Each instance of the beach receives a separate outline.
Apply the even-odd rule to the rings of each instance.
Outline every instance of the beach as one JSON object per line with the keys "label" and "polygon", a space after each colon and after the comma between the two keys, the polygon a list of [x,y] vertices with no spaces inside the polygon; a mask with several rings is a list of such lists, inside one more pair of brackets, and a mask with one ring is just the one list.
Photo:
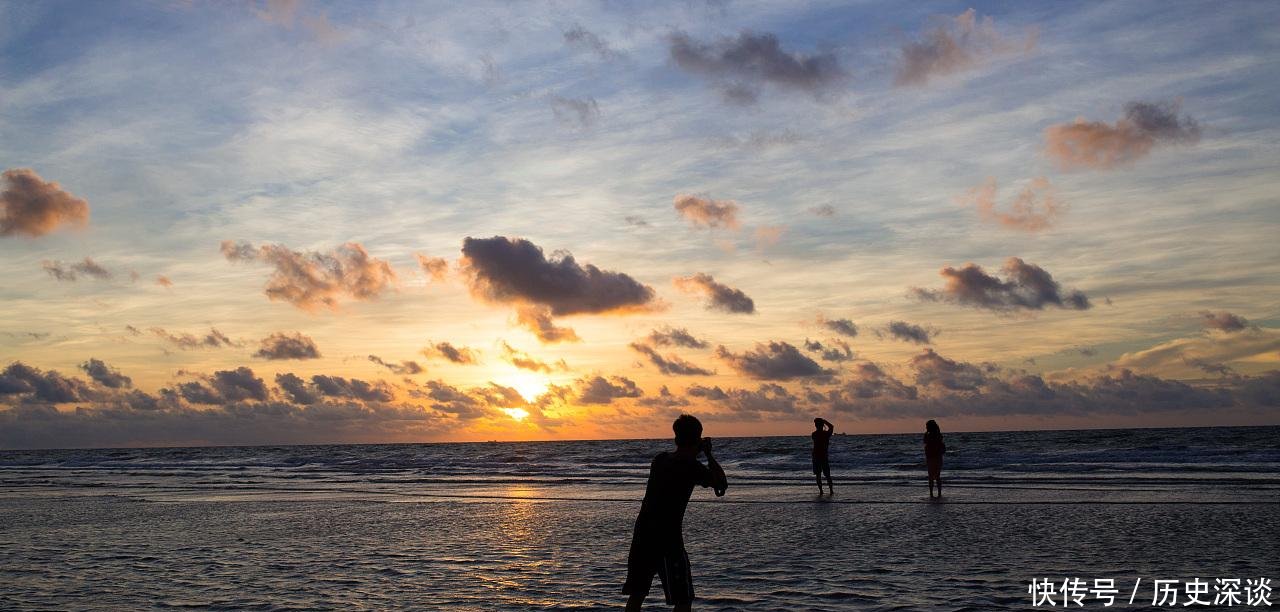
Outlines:
{"label": "beach", "polygon": [[[109,610],[172,607],[203,609],[449,609],[453,610],[618,609],[631,529],[643,490],[643,450],[659,450],[664,441],[493,444],[488,459],[510,469],[484,476],[476,462],[450,467],[446,458],[473,445],[413,445],[3,453],[0,542],[0,609]],[[943,501],[929,502],[922,477],[908,461],[916,436],[838,436],[833,446],[837,495],[820,499],[802,466],[803,438],[725,438],[717,448],[732,482],[725,498],[696,490],[684,526],[698,597],[698,610],[1016,610],[1030,608],[1028,585],[1035,578],[1116,579],[1124,608],[1135,580],[1142,579],[1133,609],[1151,605],[1153,579],[1271,578],[1280,563],[1273,534],[1280,532],[1273,428],[951,435],[954,468]],[[964,455],[1022,453],[1023,463],[1000,468]],[[647,608],[663,609],[657,585]],[[1035,456],[1036,443],[1059,446]]]}

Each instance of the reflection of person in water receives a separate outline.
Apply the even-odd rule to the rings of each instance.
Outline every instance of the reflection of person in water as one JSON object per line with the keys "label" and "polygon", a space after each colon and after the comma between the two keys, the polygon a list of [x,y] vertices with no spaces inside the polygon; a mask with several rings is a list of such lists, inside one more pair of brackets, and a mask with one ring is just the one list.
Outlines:
{"label": "reflection of person in water", "polygon": [[930,498],[934,496],[933,491],[935,480],[937,484],[937,496],[942,497],[942,488],[940,474],[943,459],[946,449],[938,424],[933,420],[929,420],[926,424],[926,432],[924,436],[924,448],[928,473]]}
{"label": "reflection of person in water", "polygon": [[[622,593],[629,595],[626,611],[639,612],[648,593],[655,573],[660,577],[666,601],[678,611],[690,609],[695,594],[682,534],[682,520],[689,500],[695,485],[713,488],[717,496],[723,496],[728,486],[725,473],[712,454],[712,444],[710,438],[701,438],[702,425],[694,416],[682,415],[673,422],[677,450],[660,453],[653,459],[643,502],[635,524],[628,560],[628,574]],[[699,453],[704,453],[708,462],[705,466],[696,459]]]}
{"label": "reflection of person in water", "polygon": [[811,435],[813,441],[812,458],[812,468],[818,485],[820,497],[823,493],[822,476],[826,476],[830,493],[834,496],[834,487],[831,480],[828,452],[830,441],[834,431],[834,425],[822,418],[814,418],[815,430]]}

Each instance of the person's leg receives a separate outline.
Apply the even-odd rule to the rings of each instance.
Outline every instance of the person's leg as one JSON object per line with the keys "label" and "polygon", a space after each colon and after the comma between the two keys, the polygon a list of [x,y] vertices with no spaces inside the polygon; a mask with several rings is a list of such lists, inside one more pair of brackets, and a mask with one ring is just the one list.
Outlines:
{"label": "person's leg", "polygon": [[640,594],[634,594],[629,596],[626,607],[626,612],[641,612],[646,595]]}
{"label": "person's leg", "polygon": [[815,479],[819,490],[820,497],[823,493],[823,488],[821,474],[815,474]]}
{"label": "person's leg", "polygon": [[687,612],[691,611],[691,602],[684,602],[675,604],[673,610],[676,612]]}
{"label": "person's leg", "polygon": [[931,474],[928,478],[929,495],[931,499],[934,497],[934,480]]}
{"label": "person's leg", "polygon": [[942,497],[942,481],[940,475],[937,478],[938,497]]}
{"label": "person's leg", "polygon": [[826,477],[829,489],[831,494],[834,495],[834,487],[833,482],[831,476],[829,464],[824,465],[824,473]]}

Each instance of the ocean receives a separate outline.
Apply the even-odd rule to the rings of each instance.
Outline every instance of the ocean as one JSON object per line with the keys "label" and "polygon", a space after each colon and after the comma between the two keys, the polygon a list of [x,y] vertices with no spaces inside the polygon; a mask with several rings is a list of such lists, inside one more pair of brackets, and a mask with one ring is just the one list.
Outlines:
{"label": "ocean", "polygon": [[[0,451],[0,610],[256,609],[585,610],[621,608],[628,542],[651,457],[672,445],[667,440]],[[1154,580],[1177,580],[1185,602],[1205,579],[1211,601],[1221,580],[1280,579],[1280,427],[948,433],[942,500],[928,499],[920,435],[836,435],[830,448],[836,495],[819,498],[810,470],[808,437],[722,438],[714,444],[731,483],[726,497],[695,490],[684,527],[698,596],[695,610],[1031,610],[1033,580],[1113,580],[1120,595],[1112,607],[1147,608],[1158,595]],[[664,609],[657,581],[648,607]],[[1083,608],[1103,607],[1101,600],[1085,598]]]}

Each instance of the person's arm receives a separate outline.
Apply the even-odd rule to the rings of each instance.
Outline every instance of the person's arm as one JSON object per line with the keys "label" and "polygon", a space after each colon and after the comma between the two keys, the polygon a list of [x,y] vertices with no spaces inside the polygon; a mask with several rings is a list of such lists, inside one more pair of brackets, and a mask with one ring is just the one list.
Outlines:
{"label": "person's arm", "polygon": [[723,496],[727,489],[727,478],[723,469],[713,455],[712,450],[712,443],[710,438],[703,438],[701,442],[701,449],[707,460],[707,466],[710,473],[710,484],[717,496]]}
{"label": "person's arm", "polygon": [[834,425],[829,421],[823,419],[823,424],[826,429],[828,434],[834,434]]}

